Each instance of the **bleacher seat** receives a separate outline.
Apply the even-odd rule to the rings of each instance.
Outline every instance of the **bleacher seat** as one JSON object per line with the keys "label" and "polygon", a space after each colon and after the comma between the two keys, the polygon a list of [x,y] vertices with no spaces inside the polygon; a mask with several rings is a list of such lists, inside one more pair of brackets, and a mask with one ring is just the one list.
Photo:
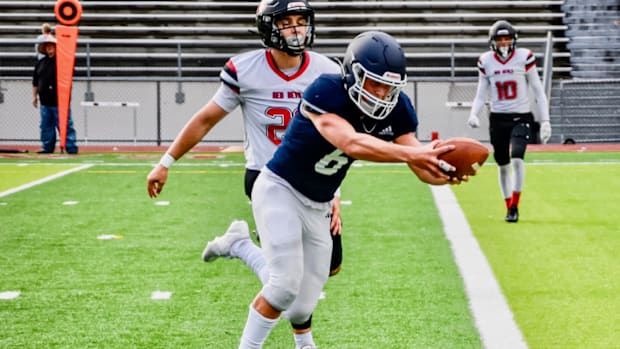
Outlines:
{"label": "bleacher seat", "polygon": [[[138,76],[147,72],[149,76],[177,77],[180,68],[184,77],[216,77],[228,56],[242,51],[260,47],[260,43],[253,31],[256,1],[211,1],[82,1],[83,13],[79,26],[80,34],[76,64],[76,76]],[[542,64],[546,33],[550,30],[555,36],[554,71],[561,75],[570,71],[569,57],[563,32],[567,27],[563,22],[562,1],[439,1],[310,1],[317,12],[317,38],[314,49],[331,56],[341,57],[348,42],[360,32],[373,29],[386,31],[397,37],[407,52],[410,76],[476,76],[476,57],[487,48],[487,34],[489,26],[497,19],[507,19],[515,24],[521,35],[521,42],[536,53]],[[34,58],[33,43],[42,22],[54,22],[53,7],[56,1],[1,1],[0,6],[0,48],[0,74],[7,76],[24,76],[30,73]]]}
{"label": "bleacher seat", "polygon": [[566,15],[563,21],[567,26],[566,35],[569,40],[566,48],[572,53],[570,61],[573,68],[571,75],[577,78],[591,79],[598,78],[620,78],[620,39],[620,26],[616,22],[620,16],[620,3],[616,0],[593,0],[586,2],[574,0],[566,0],[562,8]]}

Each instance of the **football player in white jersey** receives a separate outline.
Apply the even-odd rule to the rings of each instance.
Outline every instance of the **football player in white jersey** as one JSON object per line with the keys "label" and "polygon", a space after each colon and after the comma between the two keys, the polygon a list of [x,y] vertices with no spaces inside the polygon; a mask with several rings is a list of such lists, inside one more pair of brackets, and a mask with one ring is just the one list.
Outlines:
{"label": "football player in white jersey", "polygon": [[[261,169],[272,156],[280,142],[306,87],[323,73],[338,74],[341,70],[339,65],[325,56],[308,50],[315,38],[314,11],[306,1],[274,1],[262,0],[257,8],[256,19],[259,34],[266,49],[253,50],[234,56],[228,60],[220,74],[221,84],[217,92],[205,106],[193,115],[147,178],[147,189],[150,196],[155,197],[161,192],[167,180],[169,167],[193,147],[220,121],[237,107],[241,105],[245,129],[244,154],[246,159],[245,192],[250,197],[253,185]],[[267,281],[269,274],[262,251],[250,240],[246,221],[234,221],[224,235],[210,242],[203,252],[203,260],[210,261],[222,256],[240,258],[250,267],[263,283]],[[338,199],[335,199],[331,215],[332,219],[330,226],[336,252],[332,258],[332,274],[339,270],[342,257],[340,239],[341,224]],[[291,322],[297,347],[315,345],[310,331],[312,317],[300,323]]]}
{"label": "football player in white jersey", "polygon": [[507,210],[505,222],[517,222],[519,218],[518,208],[525,177],[524,157],[527,145],[530,141],[534,120],[527,91],[531,86],[536,98],[537,113],[540,119],[540,134],[542,142],[546,143],[551,136],[548,102],[536,68],[536,59],[530,50],[516,47],[517,32],[509,22],[501,20],[494,23],[489,32],[489,42],[491,50],[484,53],[479,57],[478,63],[479,75],[477,92],[467,124],[475,129],[481,124],[478,117],[484,106],[488,95],[491,94],[491,107],[489,132],[491,143],[494,149],[494,157],[499,167],[498,174],[500,186]]}

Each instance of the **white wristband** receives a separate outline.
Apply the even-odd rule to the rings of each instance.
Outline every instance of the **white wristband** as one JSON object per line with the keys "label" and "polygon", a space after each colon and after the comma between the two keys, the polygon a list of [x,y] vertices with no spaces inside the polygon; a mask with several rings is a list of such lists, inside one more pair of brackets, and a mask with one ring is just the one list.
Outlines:
{"label": "white wristband", "polygon": [[174,163],[176,160],[175,158],[168,153],[165,153],[162,157],[159,162],[159,166],[160,165],[166,168],[170,168]]}

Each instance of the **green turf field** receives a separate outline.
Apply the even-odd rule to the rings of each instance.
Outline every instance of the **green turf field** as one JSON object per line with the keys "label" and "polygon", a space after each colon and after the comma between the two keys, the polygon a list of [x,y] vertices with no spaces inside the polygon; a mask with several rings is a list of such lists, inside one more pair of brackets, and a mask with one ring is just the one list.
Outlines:
{"label": "green turf field", "polygon": [[[0,198],[0,294],[19,290],[19,297],[0,301],[0,348],[236,348],[247,314],[247,306],[261,286],[255,276],[238,260],[219,260],[206,265],[199,256],[207,240],[223,233],[232,218],[251,219],[250,207],[243,193],[243,170],[241,154],[226,154],[210,159],[182,159],[173,169],[163,193],[157,200],[147,198],[145,177],[160,154],[99,154],[65,158],[0,159],[0,192],[88,162],[95,166]],[[620,277],[617,266],[620,240],[614,220],[618,207],[614,194],[620,189],[620,153],[533,153],[528,155],[528,168],[519,224],[509,225],[502,221],[504,213],[492,160],[471,182],[453,189],[493,270],[530,348],[611,348],[620,343]],[[403,166],[372,166],[353,167],[343,185],[344,263],[341,273],[329,281],[314,316],[314,336],[320,348],[479,348],[483,347],[469,310],[467,296],[428,186],[422,184]],[[266,348],[294,348],[290,326],[282,320],[266,343]],[[151,300],[155,291],[171,292],[170,300]]]}
{"label": "green turf field", "polygon": [[[546,161],[536,161],[527,168],[526,183],[520,210],[521,218],[518,224],[505,224],[501,218],[505,214],[497,181],[496,168],[489,167],[467,185],[456,188],[455,192],[482,247],[493,268],[527,341],[531,348],[620,348],[620,270],[617,265],[620,254],[620,237],[616,218],[619,207],[617,194],[620,190],[620,157],[619,153],[585,154],[560,154],[552,156],[563,164],[553,164]],[[529,154],[535,160],[546,160],[545,154]]]}

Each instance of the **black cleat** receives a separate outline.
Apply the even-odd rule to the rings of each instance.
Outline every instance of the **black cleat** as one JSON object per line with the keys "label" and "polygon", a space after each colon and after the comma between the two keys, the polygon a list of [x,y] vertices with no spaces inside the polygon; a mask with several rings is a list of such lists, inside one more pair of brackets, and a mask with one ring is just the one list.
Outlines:
{"label": "black cleat", "polygon": [[517,222],[519,218],[518,207],[515,205],[514,205],[509,208],[506,216],[505,219],[506,222],[515,223]]}

